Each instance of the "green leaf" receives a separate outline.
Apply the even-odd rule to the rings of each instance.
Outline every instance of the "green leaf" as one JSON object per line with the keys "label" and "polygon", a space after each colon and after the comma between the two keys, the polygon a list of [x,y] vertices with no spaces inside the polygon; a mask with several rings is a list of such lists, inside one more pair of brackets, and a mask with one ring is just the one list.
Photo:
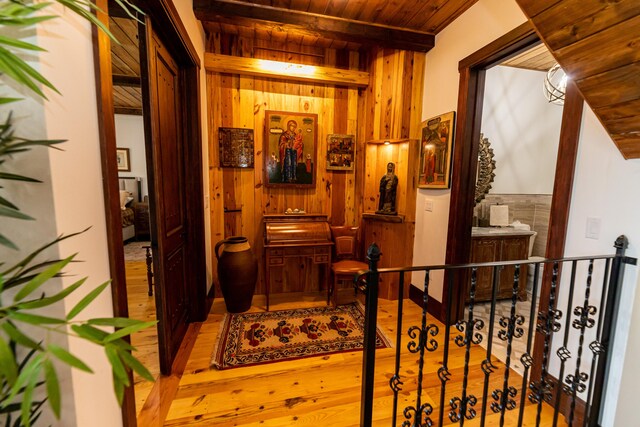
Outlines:
{"label": "green leaf", "polygon": [[113,377],[114,391],[119,405],[122,405],[124,394],[125,387],[123,382],[122,382],[116,377],[115,373],[113,373]]}
{"label": "green leaf", "polygon": [[47,297],[18,304],[17,307],[24,310],[40,308],[43,307],[48,306],[57,302],[60,301],[73,292],[78,288],[85,282],[87,278],[85,277],[67,287],[62,291],[50,297]]}
{"label": "green leaf", "polygon": [[4,97],[0,97],[0,105],[8,104],[22,100],[22,98],[14,98]]}
{"label": "green leaf", "polygon": [[136,358],[132,354],[127,351],[120,351],[120,355],[124,363],[128,366],[139,375],[150,382],[154,382],[155,378],[153,376],[145,366]]}
{"label": "green leaf", "polygon": [[28,220],[32,220],[35,219],[31,217],[25,214],[24,214],[17,210],[8,208],[2,205],[0,205],[0,216],[8,217],[17,219]]}
{"label": "green leaf", "polygon": [[18,367],[15,358],[15,356],[8,343],[4,339],[0,334],[0,378],[6,381],[8,386],[12,386],[15,382],[17,378],[18,374]]}
{"label": "green leaf", "polygon": [[94,372],[82,361],[75,356],[70,353],[66,350],[60,347],[53,344],[49,344],[46,349],[57,358],[63,362],[71,366],[81,370],[90,373]]}
{"label": "green leaf", "polygon": [[42,364],[38,364],[33,374],[29,378],[22,397],[21,414],[22,423],[27,427],[31,426],[31,410],[33,402],[33,393],[36,386],[37,381]]}
{"label": "green leaf", "polygon": [[39,274],[25,285],[14,297],[14,302],[20,301],[42,286],[45,282],[58,274],[77,254],[74,254],[61,261],[54,264]]}
{"label": "green leaf", "polygon": [[19,208],[15,205],[6,199],[4,197],[0,196],[0,205],[2,205],[15,210],[19,210]]}
{"label": "green leaf", "polygon": [[95,318],[87,320],[87,324],[101,326],[109,326],[118,328],[122,328],[141,323],[143,321],[127,318],[117,317],[115,318]]}
{"label": "green leaf", "polygon": [[105,351],[108,359],[112,367],[115,377],[122,382],[125,386],[129,386],[129,376],[118,354],[118,349],[112,345],[105,345]]}
{"label": "green leaf", "polygon": [[83,310],[104,291],[111,281],[110,280],[105,282],[96,288],[88,294],[81,300],[77,303],[67,315],[67,320],[71,320],[76,316]]}
{"label": "green leaf", "polygon": [[60,419],[61,407],[60,386],[56,372],[52,362],[48,359],[46,359],[43,364],[45,373],[45,379],[46,383],[47,395],[49,402],[50,406],[57,419]]}
{"label": "green leaf", "polygon": [[2,328],[12,340],[21,345],[28,348],[41,350],[42,348],[39,344],[26,335],[12,324],[11,322],[7,321],[2,323]]}
{"label": "green leaf", "polygon": [[21,175],[3,172],[0,172],[0,179],[28,182],[37,183],[41,183],[42,181],[29,177],[28,177]]}
{"label": "green leaf", "polygon": [[158,321],[151,321],[147,322],[143,322],[120,329],[108,335],[103,341],[103,342],[107,343],[115,340],[132,334],[141,330],[155,325]]}
{"label": "green leaf", "polygon": [[2,44],[25,50],[39,51],[44,52],[46,50],[36,45],[6,36],[0,35],[0,44]]}
{"label": "green leaf", "polygon": [[14,250],[18,250],[19,248],[5,236],[1,234],[0,235],[0,245],[7,247]]}
{"label": "green leaf", "polygon": [[31,382],[32,378],[37,379],[41,365],[44,356],[41,352],[27,362],[21,369],[17,379],[11,388],[10,394],[5,401],[12,402],[16,396],[20,391],[25,384]]}
{"label": "green leaf", "polygon": [[43,316],[24,313],[19,312],[15,311],[10,311],[7,316],[8,317],[14,320],[35,325],[52,324],[63,324],[68,323],[63,319],[61,319]]}
{"label": "green leaf", "polygon": [[72,325],[71,328],[78,336],[84,339],[98,344],[102,344],[102,340],[108,335],[108,333],[94,327],[83,324],[81,325]]}

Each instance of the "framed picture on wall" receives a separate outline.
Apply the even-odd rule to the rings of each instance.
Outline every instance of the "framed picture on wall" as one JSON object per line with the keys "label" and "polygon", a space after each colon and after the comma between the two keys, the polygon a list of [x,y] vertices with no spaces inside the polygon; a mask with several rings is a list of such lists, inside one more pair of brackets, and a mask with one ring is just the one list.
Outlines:
{"label": "framed picture on wall", "polygon": [[453,134],[455,125],[455,112],[453,111],[437,116],[422,122],[421,129],[420,163],[418,184],[418,188],[447,189],[450,185]]}
{"label": "framed picture on wall", "polygon": [[331,134],[327,136],[327,170],[341,170],[354,171],[356,143],[354,135]]}
{"label": "framed picture on wall", "polygon": [[219,155],[220,167],[243,168],[254,168],[254,133],[253,129],[239,128],[219,127]]}
{"label": "framed picture on wall", "polygon": [[265,137],[264,141],[265,183],[266,187],[314,187],[317,167],[317,114],[276,111],[265,111]]}
{"label": "framed picture on wall", "polygon": [[129,148],[116,148],[117,164],[117,170],[120,171],[127,172],[131,171],[130,156],[130,152]]}

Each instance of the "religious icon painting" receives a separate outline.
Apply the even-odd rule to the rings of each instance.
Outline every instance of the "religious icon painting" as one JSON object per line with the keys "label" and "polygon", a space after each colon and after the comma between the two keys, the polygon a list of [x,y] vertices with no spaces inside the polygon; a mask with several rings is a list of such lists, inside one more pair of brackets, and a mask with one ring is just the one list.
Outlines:
{"label": "religious icon painting", "polygon": [[353,171],[355,163],[355,154],[356,144],[354,135],[332,134],[327,136],[327,170],[340,170]]}
{"label": "religious icon painting", "polygon": [[265,111],[265,139],[264,143],[265,183],[266,187],[314,187],[317,164],[317,114],[276,111]]}
{"label": "religious icon painting", "polygon": [[219,127],[219,153],[220,167],[245,168],[254,168],[254,134],[253,129],[239,128]]}
{"label": "religious icon painting", "polygon": [[418,188],[447,189],[450,185],[453,133],[455,125],[455,112],[452,111],[432,118],[421,123],[421,129],[420,164],[418,184]]}

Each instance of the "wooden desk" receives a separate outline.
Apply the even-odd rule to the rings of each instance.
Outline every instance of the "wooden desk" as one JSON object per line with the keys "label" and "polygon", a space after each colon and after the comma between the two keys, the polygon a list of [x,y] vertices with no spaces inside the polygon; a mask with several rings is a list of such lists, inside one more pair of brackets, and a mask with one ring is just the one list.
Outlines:
{"label": "wooden desk", "polygon": [[331,247],[333,243],[331,239],[331,233],[326,215],[304,214],[306,215],[264,215],[265,231],[265,275],[266,307],[269,311],[270,277],[272,267],[284,267],[286,258],[297,257],[311,258],[314,264],[324,265],[323,278],[328,290],[331,261]]}

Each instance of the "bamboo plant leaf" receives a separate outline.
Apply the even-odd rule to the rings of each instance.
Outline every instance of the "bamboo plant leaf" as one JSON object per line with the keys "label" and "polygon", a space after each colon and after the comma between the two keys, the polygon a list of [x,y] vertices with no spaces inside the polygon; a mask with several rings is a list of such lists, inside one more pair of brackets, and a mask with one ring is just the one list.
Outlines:
{"label": "bamboo plant leaf", "polygon": [[0,196],[0,205],[7,207],[11,209],[18,210],[18,207],[6,199],[4,197]]}
{"label": "bamboo plant leaf", "polygon": [[103,341],[103,342],[107,343],[115,340],[132,334],[139,331],[155,325],[158,322],[154,321],[150,321],[148,322],[143,322],[120,329],[108,335]]}
{"label": "bamboo plant leaf", "polygon": [[47,358],[43,363],[44,368],[46,385],[47,395],[51,409],[58,420],[60,418],[61,408],[61,404],[60,387],[58,377],[55,369],[52,362]]}
{"label": "bamboo plant leaf", "polygon": [[117,317],[115,318],[95,318],[87,320],[87,324],[91,325],[104,326],[109,326],[117,328],[123,328],[141,323],[141,321],[139,320],[128,318]]}
{"label": "bamboo plant leaf", "polygon": [[35,219],[17,210],[9,208],[3,205],[0,205],[0,216],[19,219],[26,220],[32,220]]}
{"label": "bamboo plant leaf", "polygon": [[139,375],[148,381],[153,382],[156,380],[146,367],[136,358],[132,354],[127,351],[120,351],[119,353],[124,363]]}
{"label": "bamboo plant leaf", "polygon": [[29,314],[16,311],[10,311],[7,315],[10,319],[25,323],[32,324],[37,326],[49,324],[64,324],[67,322],[63,319],[56,318],[38,315]]}
{"label": "bamboo plant leaf", "polygon": [[5,236],[2,234],[0,234],[0,245],[7,247],[14,250],[18,250],[19,248],[10,240]]}
{"label": "bamboo plant leaf", "polygon": [[107,344],[105,347],[105,352],[110,363],[112,367],[115,377],[120,381],[126,386],[130,385],[129,376],[119,356],[117,348],[114,346]]}
{"label": "bamboo plant leaf", "polygon": [[14,326],[12,322],[8,321],[2,322],[2,328],[12,340],[21,345],[28,348],[42,350],[42,347],[35,341],[29,337],[24,333]]}
{"label": "bamboo plant leaf", "polygon": [[89,373],[93,373],[90,367],[78,358],[70,353],[66,350],[58,346],[53,344],[49,344],[46,349],[57,358],[68,365]]}
{"label": "bamboo plant leaf", "polygon": [[12,402],[16,396],[30,380],[33,377],[37,378],[44,356],[44,354],[40,353],[29,359],[27,363],[21,366],[19,375],[17,379],[11,388],[7,401]]}
{"label": "bamboo plant leaf", "polygon": [[43,307],[48,306],[57,302],[60,301],[80,287],[85,282],[87,278],[85,277],[67,287],[60,292],[50,297],[47,297],[18,304],[18,309],[34,309]]}
{"label": "bamboo plant leaf", "polygon": [[25,285],[14,297],[14,302],[19,302],[36,290],[47,281],[58,274],[77,254],[74,254],[57,263],[54,264],[43,271]]}
{"label": "bamboo plant leaf", "polygon": [[21,181],[26,182],[41,183],[42,181],[29,177],[21,175],[3,172],[0,172],[0,179],[8,180]]}
{"label": "bamboo plant leaf", "polygon": [[41,368],[43,364],[38,364],[35,371],[28,379],[27,384],[24,391],[22,396],[21,415],[21,419],[23,424],[27,427],[31,425],[31,412],[33,401],[33,395]]}
{"label": "bamboo plant leaf", "polygon": [[12,386],[15,382],[17,378],[18,374],[18,366],[16,362],[15,355],[6,340],[0,334],[0,377],[6,381],[8,386]]}
{"label": "bamboo plant leaf", "polygon": [[76,316],[83,310],[104,291],[111,282],[110,280],[105,282],[93,290],[89,293],[82,299],[71,309],[67,315],[67,320],[72,320]]}
{"label": "bamboo plant leaf", "polygon": [[16,48],[27,50],[44,52],[46,50],[38,46],[31,43],[26,42],[10,37],[0,35],[0,44],[2,44]]}

